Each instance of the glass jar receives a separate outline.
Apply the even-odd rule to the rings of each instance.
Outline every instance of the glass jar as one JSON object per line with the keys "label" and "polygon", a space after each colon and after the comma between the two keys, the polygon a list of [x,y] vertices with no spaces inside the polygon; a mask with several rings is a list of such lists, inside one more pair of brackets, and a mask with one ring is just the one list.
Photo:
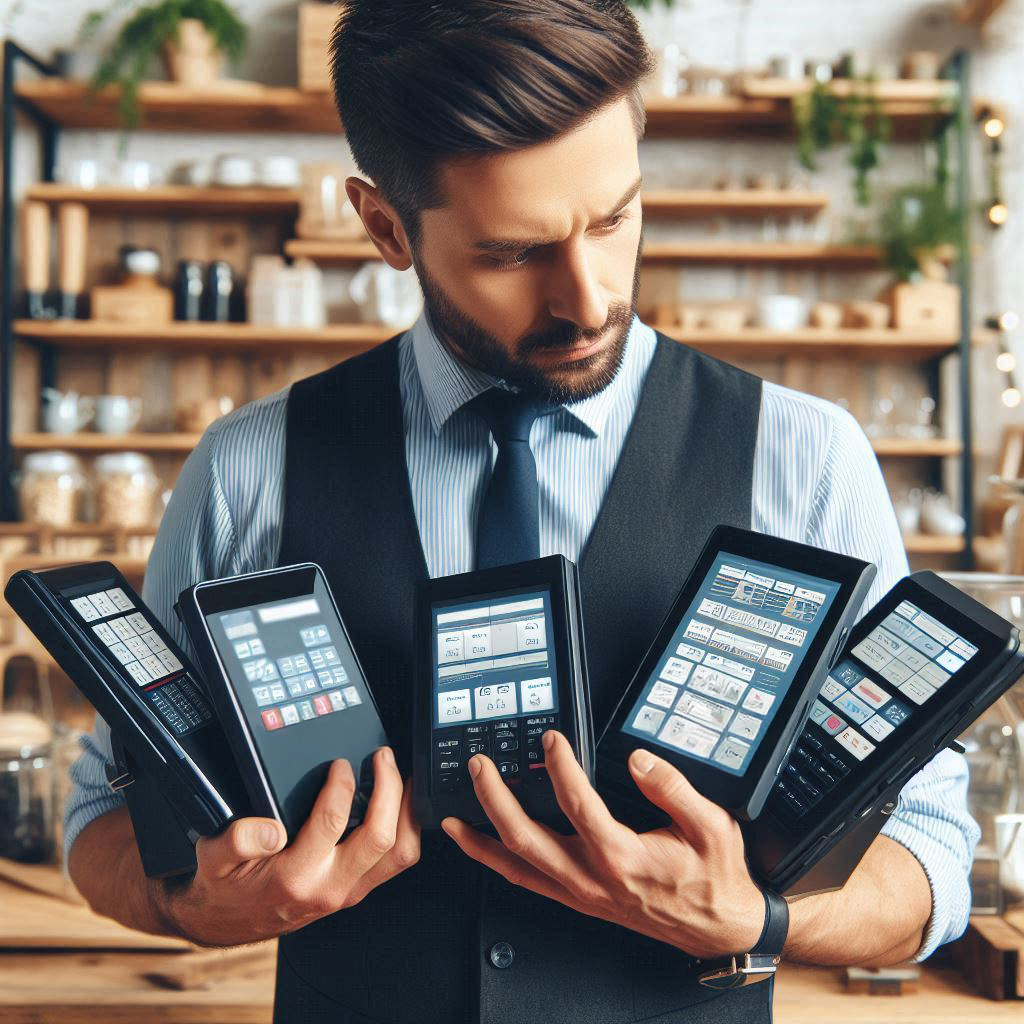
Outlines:
{"label": "glass jar", "polygon": [[34,452],[24,457],[19,478],[19,498],[21,518],[27,522],[64,527],[82,520],[82,506],[87,483],[78,459],[69,453],[61,451]]}
{"label": "glass jar", "polygon": [[27,712],[5,712],[0,715],[0,856],[25,863],[45,863],[54,860],[56,834],[54,808],[55,783],[52,753],[52,729],[42,718]]}
{"label": "glass jar", "polygon": [[99,523],[125,527],[152,526],[154,519],[154,501],[161,488],[150,459],[142,454],[134,452],[121,452],[98,457],[95,462],[96,518]]}

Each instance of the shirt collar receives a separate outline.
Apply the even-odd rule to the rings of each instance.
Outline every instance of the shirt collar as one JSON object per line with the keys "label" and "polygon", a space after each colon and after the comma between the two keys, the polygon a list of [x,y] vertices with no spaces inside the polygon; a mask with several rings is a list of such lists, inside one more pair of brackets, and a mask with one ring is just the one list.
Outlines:
{"label": "shirt collar", "polygon": [[[486,390],[502,383],[494,376],[468,366],[455,358],[435,334],[424,309],[411,330],[413,352],[428,412],[435,434],[439,432],[454,413],[469,401]],[[622,388],[625,365],[639,348],[633,341],[640,321],[635,316],[630,327],[623,362],[611,383],[598,394],[578,402],[563,405],[564,410],[592,436],[600,436]]]}

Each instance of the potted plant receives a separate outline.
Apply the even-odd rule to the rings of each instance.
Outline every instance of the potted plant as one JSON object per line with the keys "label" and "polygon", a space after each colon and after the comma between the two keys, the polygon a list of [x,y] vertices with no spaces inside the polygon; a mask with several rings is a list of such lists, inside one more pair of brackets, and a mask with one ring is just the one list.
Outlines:
{"label": "potted plant", "polygon": [[[125,22],[91,81],[94,91],[113,83],[120,87],[119,111],[124,128],[135,128],[139,122],[138,89],[156,55],[162,53],[170,80],[191,88],[207,88],[220,77],[225,59],[237,61],[245,50],[246,27],[231,7],[222,0],[161,0],[140,8]],[[131,0],[113,0],[105,10],[92,12],[86,17],[81,35],[84,41],[92,38],[109,15],[128,6]]]}

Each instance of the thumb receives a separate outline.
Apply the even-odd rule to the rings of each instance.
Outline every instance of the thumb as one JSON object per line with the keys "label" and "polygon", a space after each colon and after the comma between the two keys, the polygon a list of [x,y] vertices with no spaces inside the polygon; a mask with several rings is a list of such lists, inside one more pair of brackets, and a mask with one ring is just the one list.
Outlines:
{"label": "thumb", "polygon": [[683,833],[686,840],[696,847],[705,848],[709,839],[732,820],[727,812],[699,794],[681,772],[665,760],[644,749],[635,749],[630,757],[628,764],[635,783],[646,798],[670,816]]}
{"label": "thumb", "polygon": [[268,858],[282,849],[288,840],[284,827],[277,821],[267,818],[248,817],[234,821],[218,836],[199,840],[196,847],[197,863],[200,870],[213,877],[225,877],[242,864],[251,860]]}

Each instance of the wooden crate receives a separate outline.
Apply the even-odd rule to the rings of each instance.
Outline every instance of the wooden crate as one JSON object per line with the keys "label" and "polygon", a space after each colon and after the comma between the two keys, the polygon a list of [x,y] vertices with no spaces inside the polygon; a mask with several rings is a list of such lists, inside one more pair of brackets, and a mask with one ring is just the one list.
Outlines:
{"label": "wooden crate", "polygon": [[949,955],[960,971],[983,995],[996,1000],[1024,999],[1024,906],[1006,911],[1002,916],[972,916],[966,933],[949,947]]}
{"label": "wooden crate", "polygon": [[342,5],[336,3],[304,2],[299,7],[298,54],[298,73],[300,89],[305,92],[329,92],[332,87],[329,66],[329,45],[332,33]]}

